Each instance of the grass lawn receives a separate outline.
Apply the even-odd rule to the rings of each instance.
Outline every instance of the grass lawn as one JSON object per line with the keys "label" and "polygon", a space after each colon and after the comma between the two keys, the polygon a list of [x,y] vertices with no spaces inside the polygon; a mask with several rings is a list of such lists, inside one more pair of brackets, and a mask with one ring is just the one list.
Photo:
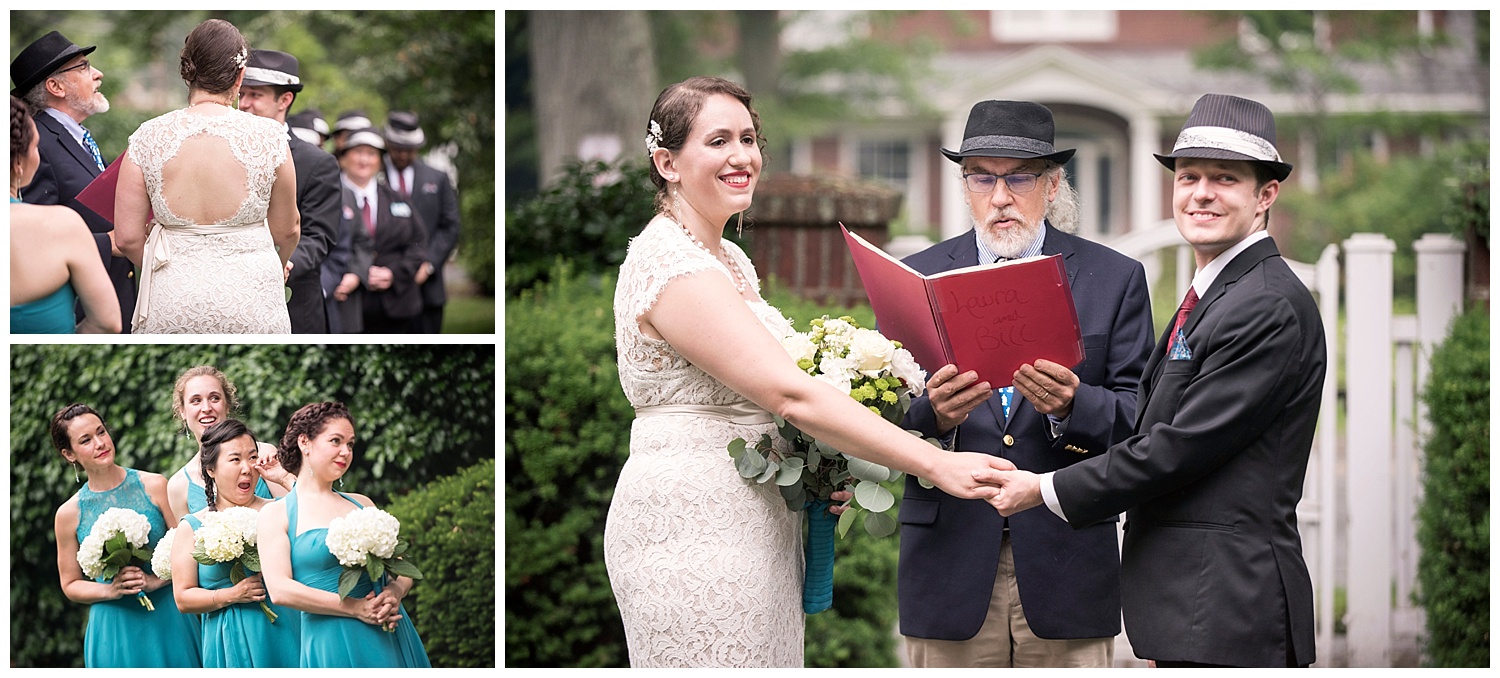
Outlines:
{"label": "grass lawn", "polygon": [[451,295],[445,309],[442,330],[443,334],[495,334],[495,299],[491,297],[466,295],[462,296]]}

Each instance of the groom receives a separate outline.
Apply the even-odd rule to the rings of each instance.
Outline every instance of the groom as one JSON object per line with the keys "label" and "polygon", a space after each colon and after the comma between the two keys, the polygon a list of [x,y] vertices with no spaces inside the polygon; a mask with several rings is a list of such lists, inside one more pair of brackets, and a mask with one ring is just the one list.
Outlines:
{"label": "groom", "polygon": [[[287,128],[292,158],[297,178],[297,204],[301,219],[301,237],[290,259],[292,268],[287,283],[293,294],[287,303],[293,333],[325,333],[329,331],[320,277],[321,266],[334,244],[336,228],[342,203],[339,191],[339,168],[333,157],[322,149],[299,138]],[[297,58],[284,52],[255,49],[250,53],[239,94],[239,109],[259,116],[277,120],[285,126],[288,112],[302,88]]]}
{"label": "groom", "polygon": [[86,59],[96,46],[79,47],[56,31],[51,31],[24,48],[11,64],[12,95],[25,100],[32,109],[38,134],[39,165],[32,183],[22,192],[22,198],[27,204],[69,206],[83,218],[94,237],[99,254],[108,272],[120,306],[123,333],[129,333],[136,301],[136,287],[133,266],[114,245],[112,222],[76,201],[76,196],[106,169],[106,164],[91,133],[82,124],[89,116],[109,111],[109,102],[99,89],[103,74]]}

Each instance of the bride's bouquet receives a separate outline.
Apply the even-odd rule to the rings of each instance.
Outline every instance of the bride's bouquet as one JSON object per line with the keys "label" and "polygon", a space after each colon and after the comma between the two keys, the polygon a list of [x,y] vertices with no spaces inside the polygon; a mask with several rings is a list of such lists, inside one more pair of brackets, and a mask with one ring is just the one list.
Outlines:
{"label": "bride's bouquet", "polygon": [[[886,512],[895,505],[895,495],[882,484],[896,481],[903,475],[884,466],[850,456],[800,430],[780,417],[775,417],[779,435],[790,443],[790,451],[783,456],[778,454],[768,433],[753,444],[738,438],[728,445],[740,476],[756,483],[775,482],[790,510],[807,510],[810,534],[806,547],[808,572],[804,592],[804,610],[810,614],[827,608],[831,603],[833,521],[827,509],[832,492],[852,486],[854,500],[837,522],[837,532],[842,537],[862,515],[864,529],[872,536],[883,537],[895,532],[898,523]],[[910,406],[911,400],[924,392],[926,376],[906,349],[874,330],[860,328],[852,317],[831,318],[812,319],[810,332],[792,334],[780,342],[801,370],[841,391],[898,426]]]}
{"label": "bride's bouquet", "polygon": [[405,576],[415,580],[423,579],[421,571],[410,561],[404,558],[409,546],[409,541],[400,536],[400,523],[394,516],[378,508],[367,507],[358,509],[331,521],[327,529],[326,544],[331,554],[335,556],[343,569],[339,577],[338,592],[340,599],[347,598],[358,583],[361,574],[367,575],[372,582],[379,582],[388,574],[392,576]]}
{"label": "bride's bouquet", "polygon": [[[150,524],[146,517],[140,513],[126,508],[114,507],[106,510],[94,523],[79,548],[77,560],[84,574],[91,579],[113,579],[122,568],[134,563],[149,564],[154,554],[144,550],[149,538]],[[154,605],[142,590],[138,595],[139,602],[150,611],[154,611]]]}
{"label": "bride's bouquet", "polygon": [[[235,506],[221,511],[209,511],[203,517],[201,526],[194,534],[194,545],[192,556],[199,563],[205,565],[232,563],[230,570],[230,584],[236,584],[261,570],[257,543],[258,513],[255,509]],[[274,624],[279,616],[262,601],[259,604],[270,623]]]}

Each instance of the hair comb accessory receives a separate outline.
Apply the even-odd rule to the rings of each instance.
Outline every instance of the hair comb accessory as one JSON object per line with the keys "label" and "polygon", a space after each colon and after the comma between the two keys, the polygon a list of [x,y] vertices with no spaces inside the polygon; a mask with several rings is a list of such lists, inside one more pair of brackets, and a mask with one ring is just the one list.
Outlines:
{"label": "hair comb accessory", "polygon": [[649,131],[645,138],[645,143],[648,153],[648,157],[655,154],[653,153],[660,149],[659,143],[663,137],[661,128],[658,122],[651,120],[649,126]]}

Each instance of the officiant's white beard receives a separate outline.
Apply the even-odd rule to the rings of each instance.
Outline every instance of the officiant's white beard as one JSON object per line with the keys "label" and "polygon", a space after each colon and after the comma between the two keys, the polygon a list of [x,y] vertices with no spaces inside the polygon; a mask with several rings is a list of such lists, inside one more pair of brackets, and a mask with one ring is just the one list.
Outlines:
{"label": "officiant's white beard", "polygon": [[111,106],[102,92],[96,91],[86,95],[77,88],[70,88],[66,93],[65,98],[69,106],[86,117],[107,112]]}
{"label": "officiant's white beard", "polygon": [[[1016,258],[1036,241],[1044,220],[1029,221],[1012,205],[1002,209],[991,209],[986,215],[984,221],[975,220],[973,209],[969,211],[971,222],[976,232],[990,252],[1004,258]],[[997,219],[1002,217],[1013,221],[1015,225],[1008,228],[994,228],[990,225]],[[966,202],[970,199],[966,193]]]}

